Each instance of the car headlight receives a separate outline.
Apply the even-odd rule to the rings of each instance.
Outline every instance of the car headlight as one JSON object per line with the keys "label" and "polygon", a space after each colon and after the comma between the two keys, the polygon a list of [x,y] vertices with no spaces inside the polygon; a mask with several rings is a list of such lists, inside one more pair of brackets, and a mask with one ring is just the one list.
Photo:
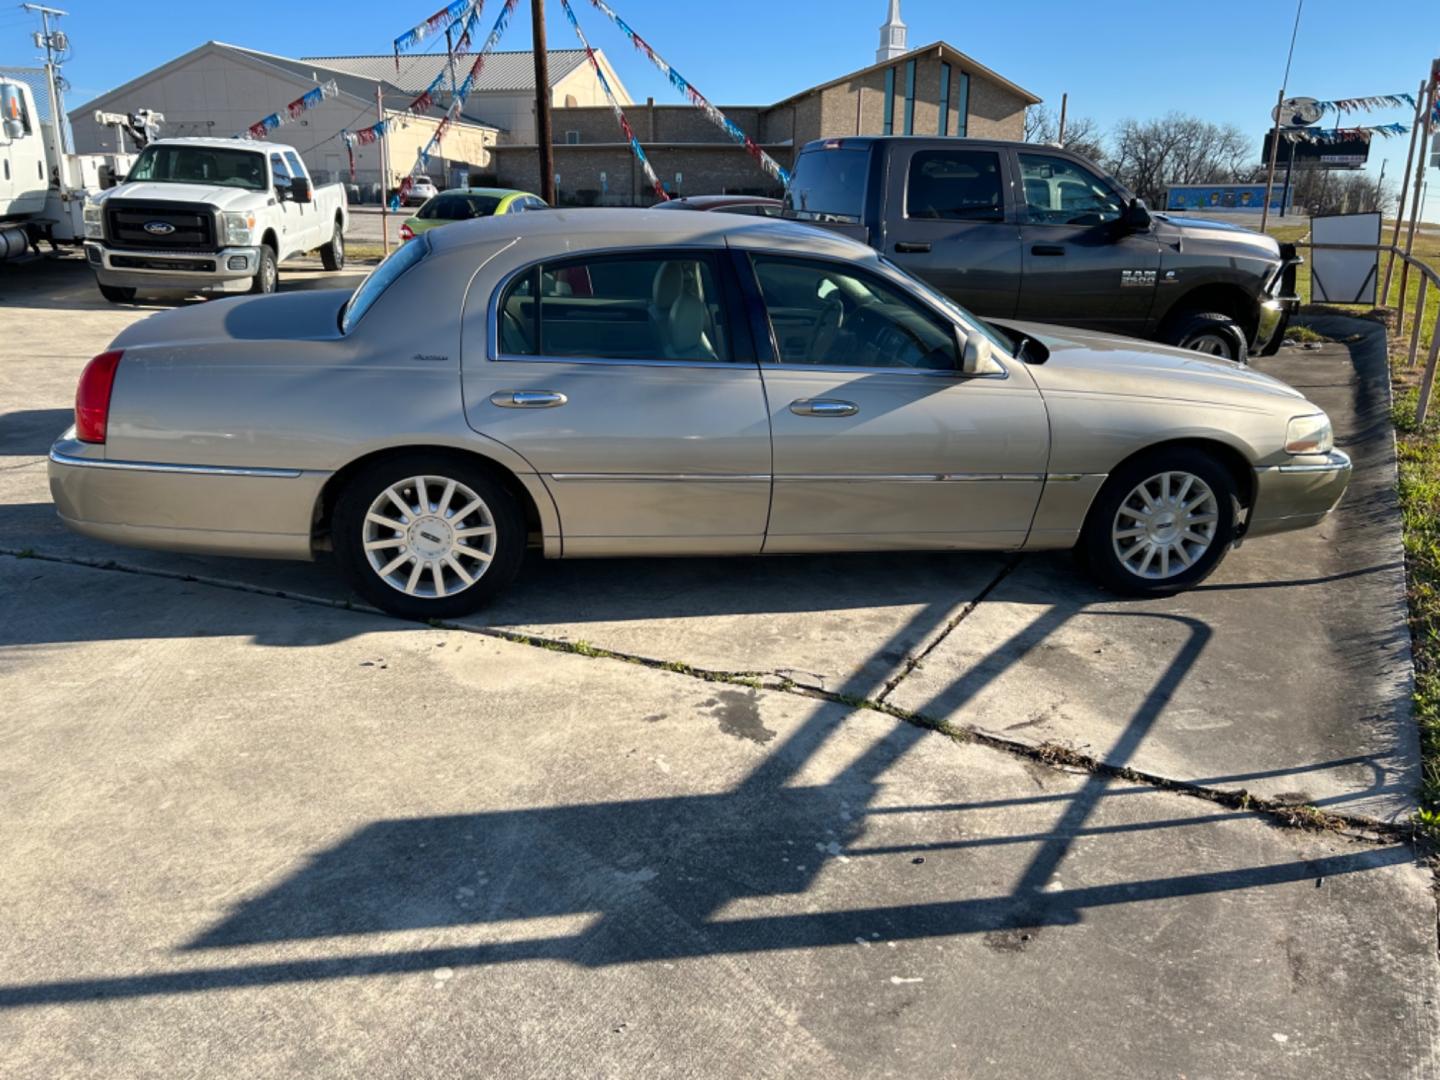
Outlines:
{"label": "car headlight", "polygon": [[1292,418],[1288,424],[1285,449],[1289,454],[1321,454],[1330,452],[1333,448],[1333,431],[1331,421],[1326,414],[1321,413]]}
{"label": "car headlight", "polygon": [[225,242],[227,246],[250,246],[253,241],[253,231],[255,227],[255,217],[253,213],[243,212],[226,212],[224,216]]}
{"label": "car headlight", "polygon": [[83,230],[85,239],[103,239],[104,235],[103,220],[103,207],[95,203],[86,203],[83,209]]}

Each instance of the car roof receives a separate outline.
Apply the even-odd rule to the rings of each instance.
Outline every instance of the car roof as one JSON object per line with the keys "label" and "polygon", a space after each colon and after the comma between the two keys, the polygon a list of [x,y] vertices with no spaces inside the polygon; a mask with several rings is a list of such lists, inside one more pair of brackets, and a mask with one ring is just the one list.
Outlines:
{"label": "car roof", "polygon": [[776,218],[690,213],[671,213],[648,209],[612,208],[580,208],[481,218],[454,223],[428,233],[432,250],[438,254],[496,241],[517,240],[533,249],[537,258],[602,249],[661,246],[736,247],[782,249],[853,259],[876,257],[869,246],[816,226]]}
{"label": "car roof", "polygon": [[734,205],[783,205],[781,200],[763,196],[730,195],[720,194],[718,195],[697,195],[674,198],[665,203],[657,204],[657,208],[677,208],[706,209]]}
{"label": "car roof", "polygon": [[230,149],[252,150],[258,152],[280,152],[293,151],[294,147],[287,144],[264,142],[241,138],[195,137],[166,137],[152,141],[149,145],[180,145]]}
{"label": "car roof", "polygon": [[439,195],[455,194],[478,195],[500,198],[516,195],[530,195],[530,193],[517,189],[511,189],[495,187],[459,187],[441,190]]}

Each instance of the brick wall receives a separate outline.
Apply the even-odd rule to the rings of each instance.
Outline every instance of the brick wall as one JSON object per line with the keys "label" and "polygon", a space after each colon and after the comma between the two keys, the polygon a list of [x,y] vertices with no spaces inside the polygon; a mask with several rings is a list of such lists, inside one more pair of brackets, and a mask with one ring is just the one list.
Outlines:
{"label": "brick wall", "polygon": [[[740,147],[728,143],[690,146],[646,146],[647,157],[660,178],[674,194],[718,194],[749,191],[779,196],[780,188]],[[595,202],[610,205],[649,205],[656,200],[628,146],[613,142],[609,145],[555,146],[554,156],[562,203]],[[539,186],[537,153],[534,147],[499,146],[492,152],[500,185],[536,192]],[[792,156],[788,148],[769,148],[769,152],[788,169]],[[682,176],[678,189],[674,179],[677,172]],[[600,173],[606,174],[603,192]]]}

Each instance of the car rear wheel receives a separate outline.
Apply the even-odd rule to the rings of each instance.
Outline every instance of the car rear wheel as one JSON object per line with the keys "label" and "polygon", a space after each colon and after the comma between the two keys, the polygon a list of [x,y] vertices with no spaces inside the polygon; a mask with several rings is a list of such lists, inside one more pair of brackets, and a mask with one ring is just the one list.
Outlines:
{"label": "car rear wheel", "polygon": [[333,228],[331,241],[320,249],[322,264],[327,271],[341,271],[345,265],[346,257],[343,233],[341,225],[337,220]]}
{"label": "car rear wheel", "polygon": [[337,501],[331,524],[334,548],[340,567],[356,592],[378,608],[405,618],[420,619],[454,617],[476,610],[511,582],[523,559],[527,536],[523,516],[513,496],[485,470],[461,459],[437,454],[390,458],[365,467],[350,480]]}
{"label": "car rear wheel", "polygon": [[1227,315],[1211,312],[1186,316],[1177,321],[1166,336],[1167,341],[1176,346],[1243,364],[1248,361],[1248,340],[1244,329]]}
{"label": "car rear wheel", "polygon": [[1103,585],[1120,594],[1140,596],[1163,596],[1180,592],[1201,582],[1219,565],[1234,539],[1235,485],[1228,471],[1210,455],[1192,448],[1173,448],[1145,456],[1117,470],[1102,489],[1088,517],[1080,545],[1085,564]]}
{"label": "car rear wheel", "polygon": [[97,285],[103,297],[108,301],[114,303],[132,303],[136,294],[136,289],[132,287],[120,287],[101,284]]}
{"label": "car rear wheel", "polygon": [[260,246],[260,265],[252,280],[250,291],[253,294],[271,294],[275,292],[278,284],[278,269],[275,251],[267,245]]}

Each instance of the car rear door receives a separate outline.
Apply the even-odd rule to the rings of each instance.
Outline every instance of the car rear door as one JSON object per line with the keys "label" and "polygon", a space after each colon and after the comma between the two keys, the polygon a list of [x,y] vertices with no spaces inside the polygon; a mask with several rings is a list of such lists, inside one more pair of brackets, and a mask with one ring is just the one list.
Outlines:
{"label": "car rear door", "polygon": [[876,246],[907,271],[922,278],[966,308],[981,316],[1008,317],[1015,314],[1022,270],[1019,229],[1005,193],[1010,190],[1008,156],[998,149],[956,141],[951,145],[891,143],[886,183],[883,242]]}
{"label": "car rear door", "polygon": [[1126,207],[1123,197],[1101,176],[1066,157],[1041,151],[1016,151],[1015,166],[1020,204],[1023,277],[1017,317],[1138,335],[1144,333],[1155,296],[1160,265],[1160,244],[1150,232],[1128,232],[1121,223]]}
{"label": "car rear door", "polygon": [[488,309],[466,317],[487,319],[484,334],[467,329],[463,378],[466,413],[472,427],[521,453],[539,473],[558,506],[565,555],[757,553],[762,545],[770,492],[770,433],[763,389],[747,329],[737,335],[731,319],[740,306],[732,269],[711,250],[662,249],[562,258],[512,270],[488,301]]}
{"label": "car rear door", "polygon": [[1004,374],[969,377],[959,371],[957,324],[919,299],[901,276],[860,269],[855,263],[755,252],[743,264],[752,267],[769,359],[762,364],[773,437],[774,483],[765,552],[908,548],[1016,547],[1025,542],[1043,485],[1048,457],[1048,420],[1039,392],[1023,367],[1008,364]]}

